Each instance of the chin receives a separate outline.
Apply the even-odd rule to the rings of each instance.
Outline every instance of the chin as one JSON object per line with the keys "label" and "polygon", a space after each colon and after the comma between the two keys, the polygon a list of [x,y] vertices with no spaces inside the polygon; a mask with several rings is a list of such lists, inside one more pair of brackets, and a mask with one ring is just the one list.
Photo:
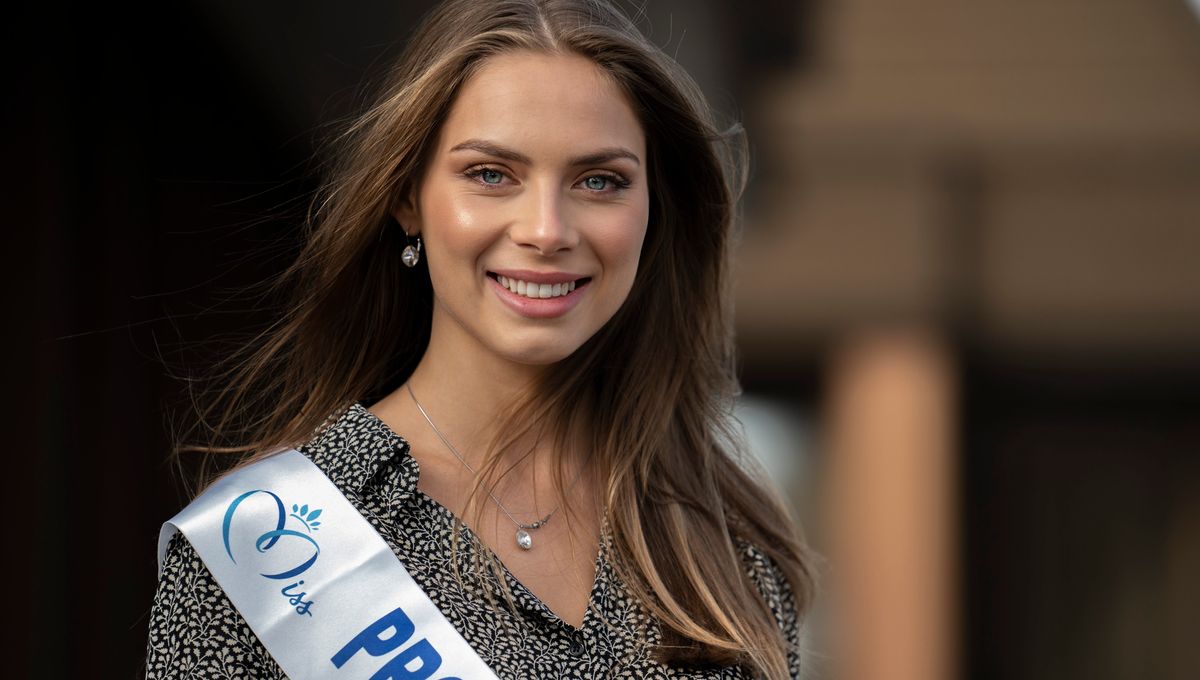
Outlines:
{"label": "chin", "polygon": [[557,333],[552,337],[546,338],[528,337],[522,338],[512,343],[507,347],[495,348],[500,355],[515,363],[530,366],[547,366],[558,363],[572,354],[582,346],[583,342],[564,338]]}
{"label": "chin", "polygon": [[508,353],[508,358],[515,363],[530,366],[547,366],[555,364],[570,356],[579,346],[574,345],[568,348],[557,346],[542,347],[525,349],[519,352]]}

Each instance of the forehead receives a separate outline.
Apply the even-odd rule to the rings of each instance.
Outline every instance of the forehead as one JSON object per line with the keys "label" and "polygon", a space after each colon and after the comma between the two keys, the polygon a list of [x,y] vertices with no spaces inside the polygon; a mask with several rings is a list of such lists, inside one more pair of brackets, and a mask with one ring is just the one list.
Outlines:
{"label": "forehead", "polygon": [[612,77],[585,57],[574,54],[517,51],[488,57],[461,87],[441,130],[439,148],[444,151],[466,139],[481,138],[515,148],[533,157],[574,156],[598,147],[625,146],[644,159],[644,134],[640,123],[625,93]]}

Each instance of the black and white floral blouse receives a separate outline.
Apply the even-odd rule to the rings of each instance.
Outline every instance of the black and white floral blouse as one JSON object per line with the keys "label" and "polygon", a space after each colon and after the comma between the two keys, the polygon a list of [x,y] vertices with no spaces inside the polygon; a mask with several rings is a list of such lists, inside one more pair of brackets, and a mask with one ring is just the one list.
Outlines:
{"label": "black and white floral blouse", "polygon": [[[503,577],[515,600],[516,612],[504,605],[502,586],[491,571],[471,569],[466,545],[480,546],[470,529],[462,526],[457,556],[452,550],[454,519],[449,511],[417,489],[419,470],[406,442],[360,404],[354,404],[301,450],[328,476],[387,542],[436,605],[500,678],[749,678],[747,671],[737,667],[706,671],[672,669],[655,661],[651,650],[660,636],[657,623],[628,593],[607,560],[608,540],[602,541],[588,613],[579,629],[564,623],[506,570]],[[283,673],[182,534],[177,534],[169,544],[151,614],[147,662],[147,678],[284,678]],[[748,574],[761,590],[791,646],[789,661],[793,676],[799,676],[799,634],[794,599],[783,577],[762,553],[747,545],[742,551]],[[457,580],[450,562],[457,558],[462,566]],[[485,594],[489,589],[496,596],[491,603]]]}

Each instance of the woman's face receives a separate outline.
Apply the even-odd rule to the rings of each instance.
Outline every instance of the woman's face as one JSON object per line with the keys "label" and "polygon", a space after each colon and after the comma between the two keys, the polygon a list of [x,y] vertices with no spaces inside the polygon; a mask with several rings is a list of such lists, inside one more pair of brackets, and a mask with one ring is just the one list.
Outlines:
{"label": "woman's face", "polygon": [[562,359],[576,350],[612,317],[626,299],[634,281],[650,212],[644,133],[623,92],[604,72],[582,56],[520,51],[490,57],[462,87],[442,127],[416,196],[396,211],[396,218],[410,234],[421,233],[435,297],[432,344],[458,353],[482,351],[521,364],[545,365]]}

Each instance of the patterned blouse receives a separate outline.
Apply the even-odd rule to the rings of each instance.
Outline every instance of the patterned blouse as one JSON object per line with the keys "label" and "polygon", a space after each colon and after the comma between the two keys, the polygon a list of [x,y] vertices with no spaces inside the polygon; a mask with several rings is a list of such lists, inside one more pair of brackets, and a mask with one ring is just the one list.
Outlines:
{"label": "patterned blouse", "polygon": [[[360,404],[354,404],[300,450],[316,464],[375,528],[446,617],[500,678],[750,678],[748,671],[739,667],[700,671],[668,668],[655,660],[651,648],[661,638],[656,620],[629,594],[609,562],[610,540],[602,540],[589,607],[580,629],[563,622],[505,569],[503,586],[491,571],[460,567],[460,583],[451,569],[454,515],[417,488],[419,470],[406,442]],[[285,678],[284,674],[181,533],[171,540],[163,564],[150,620],[147,663],[147,678]],[[747,573],[762,592],[790,644],[789,663],[793,677],[800,675],[799,633],[794,599],[783,576],[761,552],[747,545],[741,549]],[[467,545],[485,550],[470,529],[459,525],[459,556]],[[516,611],[504,604],[503,587],[512,593]]]}

